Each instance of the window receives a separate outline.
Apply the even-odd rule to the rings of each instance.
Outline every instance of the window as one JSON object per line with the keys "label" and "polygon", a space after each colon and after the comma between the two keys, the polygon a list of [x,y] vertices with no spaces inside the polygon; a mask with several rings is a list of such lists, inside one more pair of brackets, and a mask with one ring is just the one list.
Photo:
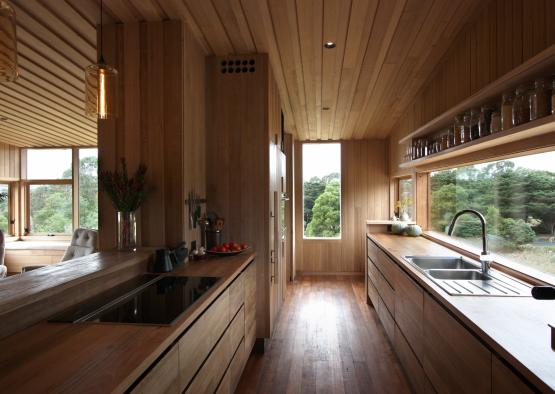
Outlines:
{"label": "window", "polygon": [[403,213],[406,213],[407,219],[414,219],[414,204],[413,206],[414,200],[413,178],[400,178],[398,181],[398,197],[397,206],[399,217],[403,216]]}
{"label": "window", "polygon": [[337,143],[308,143],[303,145],[302,160],[303,178],[304,238],[341,238],[341,145]]}
{"label": "window", "polygon": [[[509,261],[530,267],[555,277],[555,169],[553,165],[555,161],[555,152],[548,152],[481,164],[430,173],[430,226],[432,230],[445,233],[450,222],[456,211],[467,208],[474,208],[486,216],[488,237],[490,251],[495,253],[497,262]],[[480,236],[480,225],[477,219],[469,215],[464,215],[459,220],[453,235],[464,244],[481,249]]]}
{"label": "window", "polygon": [[98,229],[98,152],[96,148],[92,149],[79,149],[79,226],[85,228]]}
{"label": "window", "polygon": [[4,183],[0,183],[0,230],[5,234],[10,234],[10,211],[9,206],[10,208],[9,199],[9,185]]}
{"label": "window", "polygon": [[[25,235],[35,235],[72,234],[74,227],[98,228],[98,168],[97,149],[93,148],[64,148],[62,149],[27,149],[22,152],[25,157],[27,171],[25,181],[27,197],[27,215]],[[78,198],[74,199],[74,193]]]}

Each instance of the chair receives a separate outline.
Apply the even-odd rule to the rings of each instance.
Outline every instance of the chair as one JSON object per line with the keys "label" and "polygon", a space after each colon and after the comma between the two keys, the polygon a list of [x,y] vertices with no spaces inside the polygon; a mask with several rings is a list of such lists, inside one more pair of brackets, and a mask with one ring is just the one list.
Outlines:
{"label": "chair", "polygon": [[76,229],[72,237],[71,243],[61,260],[62,262],[85,256],[94,253],[98,250],[97,244],[98,232],[94,230],[80,228]]}
{"label": "chair", "polygon": [[5,240],[3,232],[0,229],[0,278],[3,278],[7,276],[7,268],[4,264],[5,254]]}

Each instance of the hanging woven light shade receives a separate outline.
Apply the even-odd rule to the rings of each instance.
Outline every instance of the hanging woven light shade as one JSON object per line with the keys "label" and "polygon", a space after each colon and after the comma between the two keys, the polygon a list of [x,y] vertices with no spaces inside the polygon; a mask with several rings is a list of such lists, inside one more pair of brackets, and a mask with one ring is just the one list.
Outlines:
{"label": "hanging woven light shade", "polygon": [[15,11],[8,1],[0,0],[0,82],[9,82],[14,81],[18,78],[17,63],[17,49],[16,26],[16,22]]}
{"label": "hanging woven light shade", "polygon": [[102,0],[100,3],[100,54],[98,62],[87,67],[85,71],[85,112],[87,116],[94,117],[101,119],[109,119],[118,117],[118,73],[116,69],[106,64],[103,57],[102,10]]}

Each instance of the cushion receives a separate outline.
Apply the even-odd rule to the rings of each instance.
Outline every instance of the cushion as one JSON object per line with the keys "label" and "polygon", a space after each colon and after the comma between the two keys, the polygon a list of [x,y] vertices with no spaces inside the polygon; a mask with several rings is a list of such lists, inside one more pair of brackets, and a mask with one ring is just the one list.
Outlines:
{"label": "cushion", "polygon": [[67,249],[61,261],[65,261],[85,256],[97,252],[97,241],[98,235],[97,231],[86,229],[80,228],[76,229],[72,237],[71,244]]}

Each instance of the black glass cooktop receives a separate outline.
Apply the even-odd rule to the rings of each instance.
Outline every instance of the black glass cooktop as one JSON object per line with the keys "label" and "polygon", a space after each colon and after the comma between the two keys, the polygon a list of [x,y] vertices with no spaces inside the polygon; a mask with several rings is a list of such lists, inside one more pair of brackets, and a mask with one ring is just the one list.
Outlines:
{"label": "black glass cooktop", "polygon": [[73,307],[50,320],[56,322],[102,322],[136,324],[152,324],[165,325],[170,324],[205,294],[221,278],[213,277],[188,277],[145,275],[130,280]]}

